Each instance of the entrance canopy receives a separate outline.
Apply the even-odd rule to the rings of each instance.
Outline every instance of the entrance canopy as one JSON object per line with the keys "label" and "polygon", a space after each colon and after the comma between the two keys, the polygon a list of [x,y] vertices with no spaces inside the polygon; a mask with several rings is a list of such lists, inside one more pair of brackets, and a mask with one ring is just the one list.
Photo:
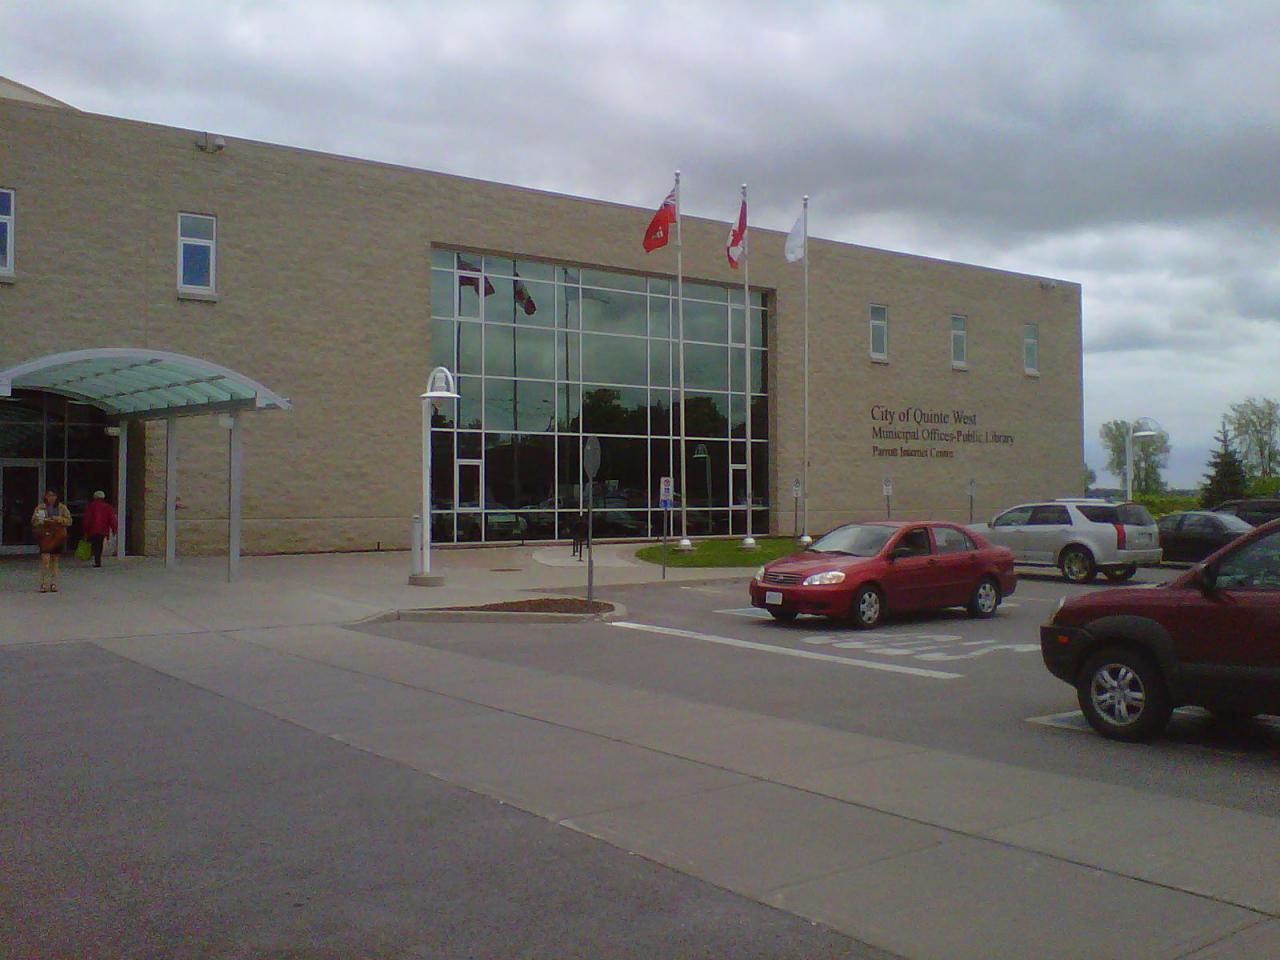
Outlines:
{"label": "entrance canopy", "polygon": [[257,382],[220,365],[180,354],[141,349],[105,348],[51,354],[0,371],[0,396],[10,396],[15,388],[42,390],[97,407],[108,414],[123,418],[152,419],[257,409],[291,409],[290,401]]}
{"label": "entrance canopy", "polygon": [[[177,509],[177,417],[224,414],[229,431],[228,462],[228,580],[237,579],[240,553],[241,513],[241,411],[291,408],[291,402],[260,383],[217,364],[180,354],[142,349],[106,348],[79,350],[47,355],[0,371],[0,397],[12,396],[15,388],[44,391],[99,408],[107,414],[125,420],[166,419],[165,546],[166,567],[176,563]],[[117,437],[117,516],[122,531],[125,527],[128,429],[113,428]],[[124,557],[125,536],[117,536],[117,555]]]}

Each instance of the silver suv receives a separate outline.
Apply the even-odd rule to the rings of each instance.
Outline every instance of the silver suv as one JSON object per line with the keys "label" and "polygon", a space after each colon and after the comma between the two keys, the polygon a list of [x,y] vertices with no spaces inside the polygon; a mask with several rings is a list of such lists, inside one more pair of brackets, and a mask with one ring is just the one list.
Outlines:
{"label": "silver suv", "polygon": [[1158,564],[1162,558],[1157,525],[1144,506],[1133,502],[1116,503],[1098,499],[1064,499],[1024,504],[1006,510],[988,523],[972,527],[995,544],[1010,548],[1019,564],[1059,567],[1065,579],[1074,583],[1089,583],[1101,572],[1111,581],[1118,582],[1131,578],[1139,565]]}

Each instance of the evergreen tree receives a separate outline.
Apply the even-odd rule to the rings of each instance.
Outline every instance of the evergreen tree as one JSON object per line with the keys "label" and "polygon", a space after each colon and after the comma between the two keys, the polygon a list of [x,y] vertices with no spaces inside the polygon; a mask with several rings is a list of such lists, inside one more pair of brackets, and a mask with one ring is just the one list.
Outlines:
{"label": "evergreen tree", "polygon": [[1227,500],[1243,498],[1247,495],[1248,480],[1243,462],[1233,446],[1225,417],[1215,439],[1219,448],[1213,452],[1209,464],[1210,472],[1206,475],[1200,498],[1203,507],[1213,507]]}

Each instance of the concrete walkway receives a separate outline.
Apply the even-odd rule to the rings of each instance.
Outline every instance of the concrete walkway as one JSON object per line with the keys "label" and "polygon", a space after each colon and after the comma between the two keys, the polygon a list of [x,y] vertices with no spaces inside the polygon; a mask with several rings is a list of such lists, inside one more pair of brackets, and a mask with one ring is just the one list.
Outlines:
{"label": "concrete walkway", "polygon": [[[412,587],[407,584],[410,562],[407,552],[247,557],[241,561],[241,579],[232,585],[225,581],[225,558],[182,558],[174,569],[166,571],[161,560],[149,558],[106,559],[100,569],[64,555],[58,594],[38,594],[36,557],[0,558],[0,647],[6,644],[164,634],[169,635],[294,625],[351,623],[398,610],[475,604],[520,599],[534,594],[585,596],[587,571],[566,546],[438,550],[433,553],[433,572],[446,576],[441,587]],[[601,586],[659,581],[662,568],[633,559],[637,544],[603,544],[596,546],[596,583]],[[749,577],[750,567],[737,570],[669,569],[672,581]]]}
{"label": "concrete walkway", "polygon": [[[1280,949],[1280,819],[1025,768],[451,652],[340,626],[393,610],[514,599],[538,590],[581,596],[586,571],[550,547],[443,551],[435,558],[448,583],[442,588],[409,588],[407,554],[248,558],[239,583],[224,583],[221,560],[188,560],[172,571],[143,558],[89,570],[71,559],[58,595],[37,594],[32,561],[0,561],[0,645],[89,639],[108,651],[340,742],[505,802],[712,883],[818,921],[912,960],[1116,957],[1272,960]],[[599,583],[652,583],[660,571],[631,561],[632,546],[600,547]],[[750,571],[686,570],[673,579],[744,578]]]}
{"label": "concrete walkway", "polygon": [[1169,958],[1268,960],[1280,954],[1280,820],[998,763],[499,662],[336,627],[288,627],[175,637],[158,636],[100,641],[111,652],[362,750],[494,798],[712,883],[833,927],[871,945],[914,960]]}

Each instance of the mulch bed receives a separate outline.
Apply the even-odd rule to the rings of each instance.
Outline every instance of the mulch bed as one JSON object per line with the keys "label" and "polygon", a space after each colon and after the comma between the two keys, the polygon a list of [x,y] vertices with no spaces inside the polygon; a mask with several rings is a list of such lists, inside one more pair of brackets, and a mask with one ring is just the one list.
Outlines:
{"label": "mulch bed", "polygon": [[602,601],[594,601],[589,604],[581,598],[546,597],[469,606],[460,606],[436,608],[446,610],[552,613],[599,614],[613,610],[613,605]]}

